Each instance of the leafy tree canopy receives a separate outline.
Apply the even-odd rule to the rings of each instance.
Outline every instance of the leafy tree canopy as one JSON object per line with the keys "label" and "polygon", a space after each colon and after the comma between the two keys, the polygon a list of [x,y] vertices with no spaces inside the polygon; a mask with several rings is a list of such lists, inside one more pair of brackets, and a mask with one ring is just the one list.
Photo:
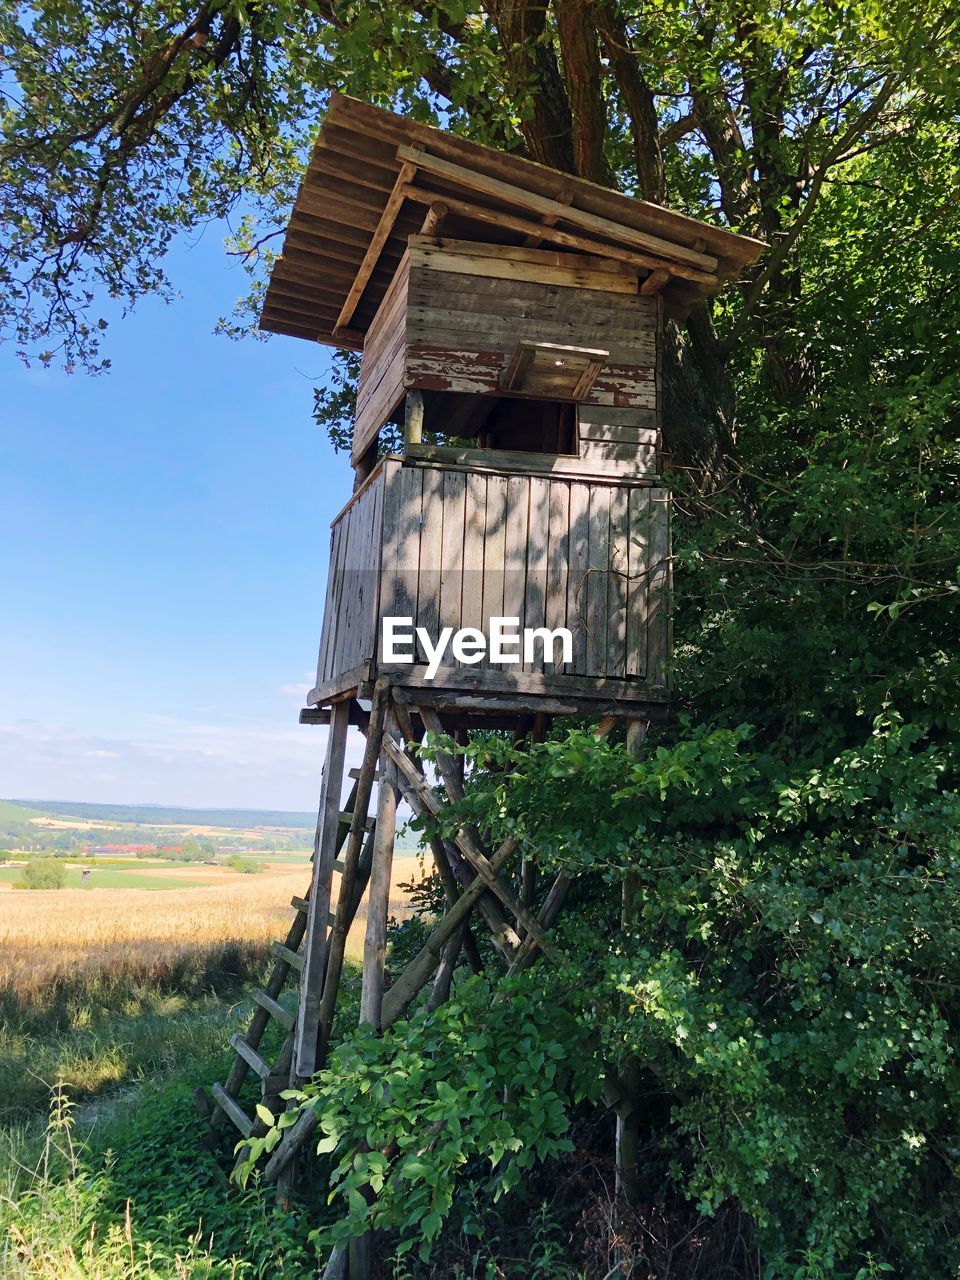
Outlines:
{"label": "leafy tree canopy", "polygon": [[157,0],[134,5],[96,0],[15,4],[0,15],[0,48],[6,67],[0,128],[0,326],[23,355],[102,369],[103,295],[129,306],[146,293],[172,294],[162,257],[175,236],[219,217],[235,219],[236,243],[258,277],[289,204],[328,92],[339,88],[495,144],[523,150],[538,160],[719,221],[770,240],[773,250],[745,290],[747,315],[760,314],[757,335],[771,342],[799,288],[797,244],[828,182],[861,154],[953,109],[957,83],[956,11],[948,2],[932,5],[921,28],[908,0],[864,0],[853,7],[808,0],[783,8],[725,0],[703,7],[663,0],[639,11],[615,1],[556,0],[549,5],[499,0],[475,8],[458,0],[343,5]]}

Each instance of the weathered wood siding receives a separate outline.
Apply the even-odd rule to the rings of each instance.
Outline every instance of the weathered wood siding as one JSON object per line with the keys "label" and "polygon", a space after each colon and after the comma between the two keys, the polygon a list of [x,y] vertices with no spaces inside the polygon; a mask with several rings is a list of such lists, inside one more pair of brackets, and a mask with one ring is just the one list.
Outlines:
{"label": "weathered wood siding", "polygon": [[[658,426],[657,355],[660,310],[658,299],[638,295],[635,275],[577,265],[578,255],[542,253],[543,265],[490,256],[491,246],[477,245],[475,258],[462,247],[455,252],[414,237],[366,339],[361,372],[353,455],[359,457],[409,389],[499,395],[501,379],[521,340],[606,350],[610,354],[578,411],[586,430],[581,430],[581,456],[601,459],[638,457],[645,471]],[[597,436],[600,428],[620,434]]]}
{"label": "weathered wood siding", "polygon": [[[569,628],[573,634],[573,658],[568,664],[545,662],[539,644],[534,660],[491,669],[490,663],[458,664],[448,649],[437,683],[482,688],[486,669],[490,683],[536,675],[644,682],[644,688],[664,689],[669,651],[669,531],[667,491],[658,485],[540,475],[497,474],[489,469],[406,463],[391,458],[383,464],[334,525],[325,621],[318,673],[319,688],[369,663],[378,653],[381,616],[409,617],[436,639],[441,628],[478,628],[487,634],[491,617],[516,617],[523,627]],[[398,667],[392,672],[399,682],[424,671],[422,659],[417,667]]]}
{"label": "weathered wood siding", "polygon": [[622,406],[656,412],[656,338],[658,307],[655,299],[583,286],[571,268],[569,283],[546,283],[526,278],[504,279],[491,275],[489,258],[476,259],[486,274],[470,274],[438,268],[443,252],[410,248],[405,379],[407,387],[497,394],[501,377],[521,340],[605,349],[610,355],[584,402],[588,405]]}
{"label": "weathered wood siding", "polygon": [[586,404],[578,406],[579,455],[587,464],[635,462],[638,471],[656,473],[659,436],[656,411]]}
{"label": "weathered wood siding", "polygon": [[382,532],[385,473],[381,466],[338,516],[332,527],[327,588],[316,685],[321,688],[368,663],[375,655],[379,629],[379,567]]}
{"label": "weathered wood siding", "polygon": [[364,453],[380,428],[388,419],[406,392],[406,322],[409,269],[408,259],[404,257],[400,264],[378,312],[366,335],[358,386],[353,448],[352,452],[355,459]]}

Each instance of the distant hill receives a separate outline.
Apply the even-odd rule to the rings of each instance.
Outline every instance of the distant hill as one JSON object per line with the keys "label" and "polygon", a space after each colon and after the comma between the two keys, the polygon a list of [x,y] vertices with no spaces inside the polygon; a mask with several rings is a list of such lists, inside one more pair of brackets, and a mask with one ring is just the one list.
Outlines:
{"label": "distant hill", "polygon": [[202,825],[229,828],[271,827],[302,830],[314,830],[317,815],[311,813],[287,811],[234,809],[199,809],[146,805],[99,804],[85,802],[16,800],[0,802],[0,821],[25,821],[32,817],[51,816],[110,822],[122,825]]}
{"label": "distant hill", "polygon": [[0,800],[0,823],[13,823],[26,822],[34,818],[43,816],[43,811],[35,808],[31,808],[16,802]]}

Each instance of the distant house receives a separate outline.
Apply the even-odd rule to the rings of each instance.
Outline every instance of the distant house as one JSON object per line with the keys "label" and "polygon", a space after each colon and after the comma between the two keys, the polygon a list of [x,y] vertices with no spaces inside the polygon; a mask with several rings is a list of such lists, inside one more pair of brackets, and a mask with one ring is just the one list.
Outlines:
{"label": "distant house", "polygon": [[108,844],[100,846],[86,846],[84,852],[90,854],[145,853],[156,853],[156,846],[149,844]]}

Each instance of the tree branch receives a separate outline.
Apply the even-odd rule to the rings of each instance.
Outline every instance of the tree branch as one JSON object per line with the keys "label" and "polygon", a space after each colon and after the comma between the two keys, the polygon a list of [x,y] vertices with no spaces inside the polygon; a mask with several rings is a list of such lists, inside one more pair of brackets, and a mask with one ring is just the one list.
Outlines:
{"label": "tree branch", "polygon": [[661,150],[677,143],[687,136],[697,131],[699,127],[699,122],[695,113],[691,112],[668,124],[660,133],[659,142]]}
{"label": "tree branch", "polygon": [[631,48],[624,19],[615,6],[614,0],[601,0],[593,6],[594,19],[629,116],[640,195],[648,200],[663,204],[665,196],[665,184],[662,149],[654,97],[641,70],[637,53]]}
{"label": "tree branch", "polygon": [[749,224],[756,202],[748,152],[735,114],[723,91],[719,89],[708,91],[701,85],[691,85],[694,118],[712,156],[716,169],[722,211],[730,225],[741,228]]}
{"label": "tree branch", "polygon": [[900,84],[900,76],[890,73],[874,100],[842,134],[824,156],[814,171],[803,207],[784,236],[767,253],[763,267],[746,292],[742,311],[732,331],[724,343],[725,352],[731,350],[742,334],[766,286],[777,273],[790,253],[813,214],[824,183],[830,170],[843,161],[853,144],[868,131]]}

